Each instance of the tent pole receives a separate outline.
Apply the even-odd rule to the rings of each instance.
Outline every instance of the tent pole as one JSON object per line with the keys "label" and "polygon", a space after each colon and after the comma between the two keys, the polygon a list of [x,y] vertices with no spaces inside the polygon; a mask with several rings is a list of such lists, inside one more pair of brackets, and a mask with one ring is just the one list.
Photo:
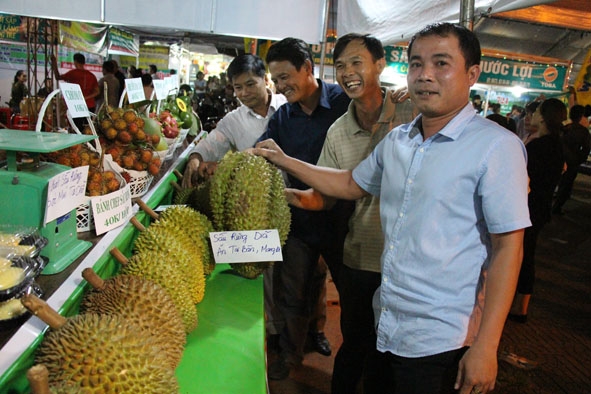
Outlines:
{"label": "tent pole", "polygon": [[324,0],[325,12],[322,32],[323,35],[320,42],[321,46],[321,53],[319,69],[319,75],[320,79],[324,79],[324,74],[325,56],[327,40],[328,28],[329,12],[330,4],[330,0]]}
{"label": "tent pole", "polygon": [[460,18],[459,23],[473,32],[474,16],[474,0],[461,0]]}

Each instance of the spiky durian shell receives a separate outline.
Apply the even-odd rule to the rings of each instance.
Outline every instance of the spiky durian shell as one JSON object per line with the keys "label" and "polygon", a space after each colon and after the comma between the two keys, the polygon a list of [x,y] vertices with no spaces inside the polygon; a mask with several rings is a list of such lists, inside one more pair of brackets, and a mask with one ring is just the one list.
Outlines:
{"label": "spiky durian shell", "polygon": [[254,279],[263,274],[266,269],[270,268],[273,264],[273,262],[255,262],[251,263],[230,263],[231,267],[235,273],[245,278],[250,279]]}
{"label": "spiky durian shell", "polygon": [[205,293],[205,286],[206,284],[203,266],[203,253],[198,245],[192,242],[186,233],[187,229],[182,225],[177,225],[173,222],[165,226],[165,222],[158,220],[150,225],[145,231],[140,232],[134,244],[134,248],[135,252],[158,251],[164,252],[165,257],[164,261],[166,269],[177,271],[182,274],[182,280],[186,282],[191,292],[191,296],[194,303],[198,303],[202,301]]}
{"label": "spiky durian shell", "polygon": [[[261,157],[243,152],[227,153],[219,164],[211,182],[211,189],[210,193],[214,227],[219,231],[272,229],[277,228],[283,245],[289,231],[291,216],[284,194],[284,185],[280,174],[275,167]],[[243,264],[233,263],[232,267],[238,274],[248,278],[255,278],[267,268],[271,263],[249,263]]]}
{"label": "spiky durian shell", "polygon": [[272,172],[269,203],[270,221],[274,227],[278,229],[279,236],[282,247],[285,243],[290,230],[291,212],[284,193],[285,183],[280,170],[276,168]]}
{"label": "spiky durian shell", "polygon": [[190,196],[194,189],[195,188],[182,188],[182,189],[175,192],[173,199],[173,204],[181,205],[188,204]]}
{"label": "spiky durian shell", "polygon": [[118,315],[107,315],[85,314],[69,318],[66,324],[57,330],[50,330],[39,347],[35,361],[45,365],[49,372],[50,385],[58,385],[79,384],[81,393],[141,393],[168,394],[178,392],[179,388],[173,371],[166,363],[160,348],[149,338],[137,334],[139,329]]}
{"label": "spiky durian shell", "polygon": [[161,212],[158,222],[162,226],[180,230],[179,237],[184,236],[188,238],[192,245],[198,248],[201,254],[203,264],[204,272],[207,276],[212,272],[215,267],[215,263],[213,256],[209,239],[209,233],[213,231],[213,226],[209,219],[203,214],[190,207],[182,206],[172,206]]}
{"label": "spiky durian shell", "polygon": [[168,292],[161,286],[152,281],[138,276],[124,275],[119,275],[106,280],[104,288],[100,289],[92,289],[84,295],[80,305],[80,313],[94,313],[102,315],[120,315],[141,329],[143,334],[151,336],[164,353],[171,368],[176,368],[181,359],[186,341],[185,328],[181,316]]}
{"label": "spiky durian shell", "polygon": [[168,253],[161,251],[143,251],[133,255],[126,264],[122,266],[121,273],[123,274],[139,276],[152,281],[163,287],[171,297],[182,318],[186,334],[196,328],[198,320],[196,308],[192,299],[192,290],[188,285],[183,273],[172,268],[168,260],[170,258]]}
{"label": "spiky durian shell", "polygon": [[211,221],[213,217],[212,209],[210,199],[210,195],[211,183],[209,179],[204,181],[195,187],[192,191],[189,197],[188,202],[190,206],[203,214]]}

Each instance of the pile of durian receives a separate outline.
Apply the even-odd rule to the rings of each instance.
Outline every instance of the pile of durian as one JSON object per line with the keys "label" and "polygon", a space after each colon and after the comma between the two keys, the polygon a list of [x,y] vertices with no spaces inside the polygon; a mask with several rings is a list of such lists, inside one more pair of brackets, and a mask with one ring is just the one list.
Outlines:
{"label": "pile of durian", "polygon": [[[283,191],[284,185],[280,172],[263,158],[244,153],[230,153],[225,156],[207,187],[186,194],[200,195],[194,199],[207,206],[213,220],[189,206],[173,205],[157,215],[139,200],[138,204],[155,220],[146,228],[133,217],[132,221],[140,233],[134,243],[132,255],[128,258],[115,248],[110,252],[121,264],[119,274],[104,281],[90,269],[84,270],[83,276],[93,289],[85,293],[80,304],[80,314],[66,319],[54,311],[43,301],[32,294],[21,299],[26,308],[46,322],[51,327],[38,349],[34,367],[31,371],[31,387],[46,384],[44,392],[77,393],[176,393],[179,389],[174,372],[180,361],[186,341],[186,335],[196,328],[198,321],[196,305],[204,299],[206,285],[206,276],[212,272],[215,265],[208,234],[214,230],[221,231],[267,229],[278,229],[282,245],[289,231],[290,215]],[[261,274],[272,262],[232,264],[232,269],[243,277],[254,278]]]}
{"label": "pile of durian", "polygon": [[[80,304],[80,314],[70,318],[64,318],[35,296],[25,296],[22,301],[26,308],[46,322],[51,328],[37,350],[35,363],[47,369],[47,389],[53,392],[99,393],[176,393],[179,389],[174,372],[181,359],[187,335],[197,327],[198,319],[196,305],[202,301],[205,294],[205,275],[213,270],[208,235],[213,228],[209,219],[192,208],[174,205],[159,214],[149,211],[157,219],[145,229],[135,218],[131,219],[141,231],[133,244],[133,255],[128,258],[115,248],[110,253],[122,263],[118,275],[104,281],[90,269],[83,270],[83,276],[93,289],[84,294]],[[187,227],[195,231],[186,231]]]}

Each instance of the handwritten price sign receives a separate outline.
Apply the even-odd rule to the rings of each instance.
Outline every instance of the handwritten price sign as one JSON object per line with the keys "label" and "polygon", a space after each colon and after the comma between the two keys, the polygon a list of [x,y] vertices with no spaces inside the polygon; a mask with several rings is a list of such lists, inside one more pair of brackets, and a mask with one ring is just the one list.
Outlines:
{"label": "handwritten price sign", "polygon": [[271,230],[210,232],[210,238],[216,263],[243,263],[269,261],[283,261],[282,254],[281,245],[278,232],[275,228]]}
{"label": "handwritten price sign", "polygon": [[82,166],[65,171],[51,178],[48,183],[47,197],[44,222],[45,224],[75,209],[86,200],[85,194],[88,172],[88,166]]}

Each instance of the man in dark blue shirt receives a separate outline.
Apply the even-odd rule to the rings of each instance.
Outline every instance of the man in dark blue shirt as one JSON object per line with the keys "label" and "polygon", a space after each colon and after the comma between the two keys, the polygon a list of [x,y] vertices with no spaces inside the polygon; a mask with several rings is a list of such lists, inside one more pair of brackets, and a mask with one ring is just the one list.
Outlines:
{"label": "man in dark blue shirt", "polygon": [[[288,377],[291,368],[301,364],[310,321],[326,279],[326,268],[318,262],[321,255],[329,266],[337,264],[343,248],[344,234],[336,231],[329,218],[330,212],[322,211],[308,211],[291,207],[292,220],[290,233],[283,250],[284,261],[275,265],[275,300],[285,320],[285,326],[280,335],[281,354],[278,360],[269,366],[268,375],[270,379],[281,380]],[[266,57],[272,79],[278,91],[287,98],[288,103],[280,107],[270,120],[265,133],[261,136],[260,140],[271,138],[289,155],[312,164],[316,164],[323,146],[327,131],[334,121],[346,112],[350,99],[337,84],[329,84],[314,77],[314,63],[309,47],[304,41],[293,38],[286,38],[272,45]],[[287,187],[306,190],[309,186],[288,174]],[[326,341],[323,333],[319,331],[314,339]],[[322,354],[330,354],[330,347],[326,346],[328,351]]]}

